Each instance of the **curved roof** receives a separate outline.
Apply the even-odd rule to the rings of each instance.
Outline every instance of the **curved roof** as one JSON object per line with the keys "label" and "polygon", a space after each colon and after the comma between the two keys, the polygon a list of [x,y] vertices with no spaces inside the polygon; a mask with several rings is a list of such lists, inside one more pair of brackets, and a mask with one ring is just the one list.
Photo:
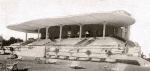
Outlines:
{"label": "curved roof", "polygon": [[28,21],[20,24],[12,25],[7,26],[7,28],[14,30],[23,32],[27,32],[32,33],[37,31],[34,30],[37,30],[39,28],[43,28],[49,26],[64,25],[73,25],[84,24],[82,25],[91,24],[104,24],[104,22],[106,22],[105,24],[119,26],[127,26],[132,25],[135,21],[130,15],[130,14],[124,11],[112,11],[114,12],[102,13],[95,13],[80,15],[68,17],[54,18],[50,18],[40,19]]}

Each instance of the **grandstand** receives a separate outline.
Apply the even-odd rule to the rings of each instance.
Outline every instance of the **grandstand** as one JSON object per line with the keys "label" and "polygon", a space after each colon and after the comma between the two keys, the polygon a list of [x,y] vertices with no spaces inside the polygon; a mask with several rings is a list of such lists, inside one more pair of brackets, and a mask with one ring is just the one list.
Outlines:
{"label": "grandstand", "polygon": [[[110,59],[118,59],[122,56],[124,56],[128,58],[132,57],[134,57],[130,59],[135,59],[136,57],[140,58],[141,54],[140,46],[133,42],[129,39],[130,31],[130,26],[135,23],[134,17],[133,19],[130,14],[125,11],[119,10],[120,11],[115,11],[103,13],[94,13],[81,15],[65,17],[57,18],[51,18],[41,19],[29,21],[19,24],[13,25],[9,25],[8,28],[14,30],[23,32],[28,33],[38,33],[38,36],[41,35],[41,37],[39,37],[34,41],[28,44],[24,45],[26,51],[22,51],[16,53],[19,55],[26,56],[40,57],[53,58],[61,59],[82,60],[100,61],[102,60],[106,61]],[[26,54],[26,53],[30,53],[31,54]],[[125,59],[127,58],[122,58]]]}

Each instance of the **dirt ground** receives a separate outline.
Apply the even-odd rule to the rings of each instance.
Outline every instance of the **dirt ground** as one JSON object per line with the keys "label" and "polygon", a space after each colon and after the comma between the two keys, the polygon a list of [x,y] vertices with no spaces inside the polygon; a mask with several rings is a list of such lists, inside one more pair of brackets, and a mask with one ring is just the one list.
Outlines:
{"label": "dirt ground", "polygon": [[[82,68],[78,69],[74,69],[70,67],[71,61],[69,60],[57,60],[59,61],[55,64],[39,64],[34,60],[27,58],[25,60],[24,58],[21,62],[20,60],[17,66],[19,68],[17,69],[23,70],[21,69],[28,68],[28,71],[109,71],[110,66],[111,67],[112,67],[116,64],[114,63],[98,62],[84,61],[80,61],[80,66],[82,66]],[[131,65],[129,65],[122,71],[150,71],[150,68],[143,67]],[[0,62],[4,62],[4,63],[6,62],[7,64],[12,62],[12,63],[16,61],[12,61],[6,60],[6,57],[9,55],[0,55]],[[108,67],[108,68],[104,68],[107,67]]]}

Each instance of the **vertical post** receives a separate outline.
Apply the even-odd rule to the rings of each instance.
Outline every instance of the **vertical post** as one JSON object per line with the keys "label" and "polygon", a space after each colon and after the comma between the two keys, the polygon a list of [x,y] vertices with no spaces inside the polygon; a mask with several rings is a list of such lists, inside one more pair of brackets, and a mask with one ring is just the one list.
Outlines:
{"label": "vertical post", "polygon": [[40,28],[38,28],[38,41],[40,38]]}
{"label": "vertical post", "polygon": [[48,31],[49,27],[46,27],[46,39],[49,39],[49,32]]}
{"label": "vertical post", "polygon": [[2,48],[2,44],[3,44],[1,40],[0,42],[0,48]]}
{"label": "vertical post", "polygon": [[28,35],[28,33],[26,33],[25,38],[26,42],[27,41]]}
{"label": "vertical post", "polygon": [[80,28],[79,35],[79,39],[83,38],[82,37],[82,25],[80,23]]}
{"label": "vertical post", "polygon": [[60,25],[60,31],[59,38],[61,41],[62,37],[62,31],[63,25]]}
{"label": "vertical post", "polygon": [[104,23],[103,26],[103,39],[105,37],[106,27],[106,23]]}
{"label": "vertical post", "polygon": [[4,37],[0,36],[0,45],[1,49],[3,45],[3,38]]}
{"label": "vertical post", "polygon": [[126,30],[126,39],[129,40],[130,30],[130,26],[127,26],[125,32]]}
{"label": "vertical post", "polygon": [[125,36],[126,32],[125,29],[126,31],[125,27],[121,27],[122,31],[122,38],[127,38]]}
{"label": "vertical post", "polygon": [[113,30],[114,33],[113,34],[114,37],[116,34],[116,28],[113,28],[114,32]]}
{"label": "vertical post", "polygon": [[[45,51],[45,53],[44,53],[44,58],[46,58],[46,46],[45,46],[45,50],[44,51]],[[46,61],[46,60],[45,61]],[[45,62],[46,63],[46,62]]]}

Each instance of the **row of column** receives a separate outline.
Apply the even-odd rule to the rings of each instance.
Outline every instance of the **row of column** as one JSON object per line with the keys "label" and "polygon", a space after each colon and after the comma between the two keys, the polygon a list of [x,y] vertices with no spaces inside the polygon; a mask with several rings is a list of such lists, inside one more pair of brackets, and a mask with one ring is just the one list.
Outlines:
{"label": "row of column", "polygon": [[[82,24],[80,24],[80,28],[79,35],[79,39],[83,38],[82,37]],[[59,37],[60,41],[62,39],[61,35],[62,37],[62,31],[63,25],[60,25],[60,32]],[[104,23],[103,26],[103,37],[105,37],[106,27],[106,23]],[[47,31],[46,33],[48,33]],[[48,36],[47,34],[46,36]]]}
{"label": "row of column", "polygon": [[[62,37],[62,33],[63,25],[60,25],[60,33],[59,31],[60,35],[59,33],[59,38],[61,41]],[[82,37],[82,26],[84,25],[80,24],[79,39],[83,38]],[[106,27],[106,23],[104,23],[103,26],[103,37],[105,37]],[[49,39],[49,35],[48,31],[49,27],[46,27],[46,39]],[[38,40],[40,37],[40,27],[38,30]],[[26,32],[26,39],[26,41],[28,37],[27,36],[28,36]]]}
{"label": "row of column", "polygon": [[[63,25],[60,25],[60,30],[59,34],[60,32],[59,37],[60,41],[62,39],[61,35],[62,37],[62,33]],[[79,38],[80,40],[82,37],[82,25],[80,25]]]}

